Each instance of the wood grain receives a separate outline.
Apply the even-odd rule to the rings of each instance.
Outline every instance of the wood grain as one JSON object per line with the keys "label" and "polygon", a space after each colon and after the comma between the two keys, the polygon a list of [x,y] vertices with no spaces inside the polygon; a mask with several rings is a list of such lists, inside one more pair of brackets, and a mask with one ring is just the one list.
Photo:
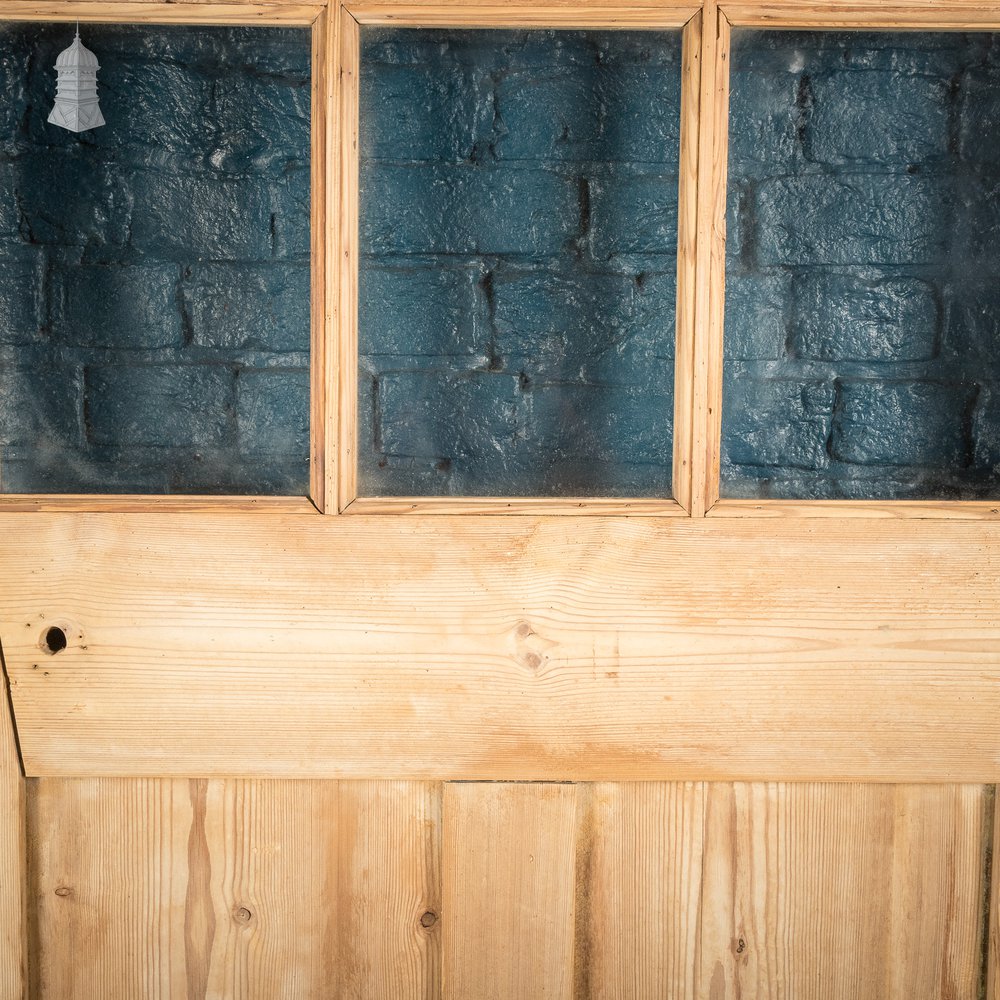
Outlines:
{"label": "wood grain", "polygon": [[145,0],[64,0],[3,0],[0,4],[0,20],[15,21],[29,21],[129,23],[309,26],[322,11],[321,5],[308,2],[286,2],[282,0],[266,0],[262,2],[217,2],[213,0],[192,0],[157,2]]}
{"label": "wood grain", "polygon": [[1000,517],[1000,503],[980,501],[856,501],[846,500],[824,501],[785,501],[721,500],[707,513],[713,517],[777,518],[786,517],[855,518],[902,518],[981,520],[994,520]]}
{"label": "wood grain", "polygon": [[[1000,712],[1000,527],[992,522],[786,519],[771,521],[766,535],[748,519],[298,517],[40,514],[0,516],[0,626],[26,766],[30,775],[215,775],[465,779],[997,781],[1000,771],[996,721]],[[51,656],[42,649],[49,627],[64,628],[68,647]]]}
{"label": "wood grain", "polygon": [[240,513],[253,512],[287,515],[317,515],[317,507],[306,497],[244,496],[202,496],[152,495],[34,494],[12,495],[0,495],[0,514],[15,513],[148,513],[153,512],[176,513]]}
{"label": "wood grain", "polygon": [[5,674],[0,668],[0,1000],[23,1000],[27,967],[26,902],[25,785],[21,769],[13,726]]}
{"label": "wood grain", "polygon": [[575,996],[590,1000],[651,1000],[670,996],[671,1000],[693,1000],[697,996],[695,966],[697,954],[706,786],[699,783],[605,783],[579,787],[581,804],[576,857],[577,886]]}
{"label": "wood grain", "polygon": [[336,394],[338,414],[338,466],[337,509],[342,512],[357,496],[358,395],[359,173],[359,116],[360,30],[358,22],[342,5],[338,12],[339,49],[337,89],[339,110],[337,144],[338,158],[339,214],[337,229],[337,268],[335,277],[338,317],[335,339],[336,367]]}
{"label": "wood grain", "polygon": [[596,516],[686,516],[685,510],[674,500],[610,498],[603,499],[562,497],[556,498],[494,497],[388,497],[366,498],[362,497],[351,502],[343,513],[373,515],[499,515]]}
{"label": "wood grain", "polygon": [[706,823],[700,975],[702,994],[718,1000],[751,996],[792,996],[800,1000],[911,1000],[915,997],[975,1000],[979,991],[982,933],[983,819],[987,793],[979,786],[783,785],[711,785]]}
{"label": "wood grain", "polygon": [[692,442],[692,514],[700,518],[718,499],[720,458],[726,222],[726,199],[728,136],[730,25],[714,0],[707,0],[704,9],[704,25],[702,35],[702,61],[698,174],[698,227],[695,296],[696,337],[694,347]]}
{"label": "wood grain", "polygon": [[695,379],[698,219],[698,167],[702,50],[702,15],[699,11],[686,25],[683,32],[683,54],[681,80],[679,175],[677,300],[675,336],[673,476],[673,495],[685,511],[691,511],[692,499],[693,386]]}
{"label": "wood grain", "polygon": [[985,950],[985,992],[986,1000],[1000,1000],[1000,872],[996,857],[996,852],[1000,843],[1000,803],[998,799],[996,785],[990,788],[991,793],[992,815],[987,817],[987,864],[986,868],[988,900],[988,914],[986,918],[988,925],[988,937]]}
{"label": "wood grain", "polygon": [[570,3],[559,0],[533,4],[524,0],[502,3],[480,3],[469,0],[454,0],[442,3],[400,2],[396,0],[352,0],[345,6],[359,23],[416,27],[468,27],[629,28],[679,28],[700,10],[696,3],[667,0],[657,5],[629,3],[625,0],[602,0],[598,2]]}
{"label": "wood grain", "polygon": [[425,916],[440,913],[440,787],[416,784],[288,781],[99,779],[36,781],[31,803],[33,953],[37,966],[33,995],[40,1000],[68,1000],[83,997],[147,998],[202,997],[374,1000],[435,997],[440,985],[439,928]]}
{"label": "wood grain", "polygon": [[733,25],[767,28],[890,30],[954,30],[985,31],[1000,29],[1000,13],[995,4],[949,0],[939,3],[914,2],[904,3],[857,3],[830,1],[808,3],[772,1],[767,3],[723,3],[722,10]]}
{"label": "wood grain", "polygon": [[508,1000],[512,998],[556,1000],[573,1000],[574,911],[576,896],[574,857],[577,823],[577,791],[573,785],[481,784],[449,784],[444,791],[443,824],[444,1000]]}

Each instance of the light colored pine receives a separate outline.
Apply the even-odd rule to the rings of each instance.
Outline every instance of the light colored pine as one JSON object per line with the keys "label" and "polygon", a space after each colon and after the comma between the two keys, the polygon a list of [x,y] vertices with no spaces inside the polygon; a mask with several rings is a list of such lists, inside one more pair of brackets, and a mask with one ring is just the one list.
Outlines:
{"label": "light colored pine", "polygon": [[702,15],[700,11],[686,25],[683,32],[683,53],[681,85],[678,224],[678,261],[674,390],[673,495],[686,512],[691,510],[692,482],[693,388],[695,377],[695,362],[697,278],[698,212],[698,167],[702,50]]}
{"label": "light colored pine", "polygon": [[660,4],[630,3],[626,0],[603,0],[599,2],[573,3],[566,0],[549,0],[543,3],[532,3],[526,0],[503,3],[479,3],[472,0],[456,0],[444,3],[399,2],[395,0],[351,0],[345,6],[360,23],[420,27],[445,26],[454,27],[643,28],[679,28],[698,12],[698,5],[688,1],[666,0]]}
{"label": "light colored pine", "polygon": [[441,785],[415,782],[340,782],[339,878],[340,896],[338,928],[339,948],[339,1000],[436,1000],[441,992],[442,903],[441,898]]}
{"label": "light colored pine", "polygon": [[981,0],[943,0],[939,3],[916,0],[906,3],[860,3],[841,0],[826,0],[808,3],[772,0],[766,3],[725,3],[722,8],[733,25],[780,29],[893,29],[990,31],[1000,29],[1000,12],[994,3],[986,3]]}
{"label": "light colored pine", "polygon": [[[980,521],[775,519],[764,533],[749,519],[427,518],[36,514],[0,516],[0,624],[27,771],[33,775],[223,775],[449,779],[997,781],[996,740],[1000,704],[1000,526]],[[42,650],[48,628],[63,625],[69,646],[52,656]]]}
{"label": "light colored pine", "polygon": [[721,500],[708,513],[712,517],[774,518],[781,517],[856,518],[905,518],[979,520],[995,520],[1000,518],[1000,503],[983,501],[858,501],[844,500],[822,501],[789,501]]}
{"label": "light colored pine", "polygon": [[149,0],[33,0],[0,0],[0,20],[15,21],[93,22],[122,23],[253,25],[309,26],[323,10],[321,4],[292,0],[266,0],[260,2],[220,2],[216,0],[193,0],[157,2]]}
{"label": "light colored pine", "polygon": [[722,1000],[751,996],[787,996],[802,1000],[910,1000],[914,998],[976,1000],[981,968],[984,809],[989,797],[981,786],[787,785],[710,785],[706,832],[699,996]]}
{"label": "light colored pine", "polygon": [[313,26],[312,34],[311,153],[311,340],[310,363],[310,498],[321,512],[335,512],[337,442],[335,364],[333,344],[336,286],[329,278],[336,266],[335,213],[339,194],[334,167],[338,111],[335,87],[338,19],[336,11],[324,10]]}
{"label": "light colored pine", "polygon": [[30,494],[12,495],[0,495],[0,513],[153,513],[240,513],[253,512],[263,514],[298,515],[317,515],[318,509],[307,497],[245,496],[144,495]]}
{"label": "light colored pine", "polygon": [[577,823],[577,793],[574,785],[508,784],[455,784],[445,786],[443,820],[444,995],[447,1000],[511,1000],[573,1000],[574,912],[577,891],[574,859]]}
{"label": "light colored pine", "polygon": [[605,783],[579,787],[580,817],[576,854],[576,996],[590,1000],[694,1000],[706,785],[686,783]]}
{"label": "light colored pine", "polygon": [[360,30],[358,22],[344,6],[339,9],[338,114],[338,160],[339,216],[337,223],[337,269],[335,277],[338,317],[335,339],[336,387],[338,417],[338,510],[342,511],[357,497],[358,369],[359,187],[359,106]]}
{"label": "light colored pine", "polygon": [[993,815],[987,819],[988,855],[987,873],[989,877],[989,927],[985,958],[986,962],[986,1000],[1000,1000],[1000,871],[996,855],[1000,841],[1000,806],[997,795],[997,786],[991,788]]}
{"label": "light colored pine", "polygon": [[0,1000],[23,1000],[27,966],[26,909],[25,784],[18,755],[4,674],[0,669]]}
{"label": "light colored pine", "polygon": [[345,509],[344,513],[374,515],[404,515],[409,514],[432,515],[503,515],[594,516],[661,516],[684,517],[687,512],[674,500],[630,499],[486,497],[379,497],[354,499]]}

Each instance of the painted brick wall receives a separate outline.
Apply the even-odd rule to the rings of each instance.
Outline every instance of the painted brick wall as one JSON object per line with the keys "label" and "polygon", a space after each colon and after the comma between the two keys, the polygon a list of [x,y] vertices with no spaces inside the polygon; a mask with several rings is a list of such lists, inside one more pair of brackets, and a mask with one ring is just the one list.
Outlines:
{"label": "painted brick wall", "polygon": [[364,495],[670,495],[672,432],[680,61],[680,33],[362,30],[361,100],[360,483]]}
{"label": "painted brick wall", "polygon": [[740,30],[733,37],[722,492],[724,496],[798,498],[983,498],[1000,494],[1000,35],[758,32]]}
{"label": "painted brick wall", "polygon": [[7,25],[0,29],[0,487],[7,492],[111,492],[306,493],[308,483],[309,247],[309,32],[281,29],[85,26],[81,36],[102,62],[98,85],[107,126],[76,136],[46,123],[55,89],[54,60],[72,38],[72,29],[62,25]]}

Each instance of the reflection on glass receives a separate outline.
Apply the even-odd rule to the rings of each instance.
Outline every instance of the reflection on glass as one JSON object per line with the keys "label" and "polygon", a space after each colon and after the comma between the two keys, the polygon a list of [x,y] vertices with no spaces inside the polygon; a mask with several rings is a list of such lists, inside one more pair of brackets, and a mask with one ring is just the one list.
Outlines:
{"label": "reflection on glass", "polygon": [[670,496],[681,44],[679,32],[450,31],[363,29],[361,88],[361,231],[359,429],[359,481],[361,495],[517,495]]}
{"label": "reflection on glass", "polygon": [[730,126],[723,428],[722,496],[734,498],[974,499],[1000,495],[1000,100],[1000,46],[991,34],[780,32],[736,31],[733,38]]}

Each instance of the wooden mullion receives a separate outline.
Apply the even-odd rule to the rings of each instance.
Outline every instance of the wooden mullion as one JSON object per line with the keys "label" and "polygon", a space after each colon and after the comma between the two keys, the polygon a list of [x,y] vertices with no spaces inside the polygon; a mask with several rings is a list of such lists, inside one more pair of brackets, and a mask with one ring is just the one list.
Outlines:
{"label": "wooden mullion", "polygon": [[336,397],[339,417],[337,436],[338,446],[336,508],[342,513],[357,496],[358,379],[359,117],[360,25],[347,6],[343,4],[338,9],[339,28],[337,156],[339,200],[339,216],[337,223],[336,273],[332,280],[337,296],[337,328],[334,340]]}
{"label": "wooden mullion", "polygon": [[821,30],[930,30],[983,31],[1000,29],[1000,11],[995,4],[967,3],[962,0],[944,0],[931,4],[918,2],[902,3],[843,3],[836,0],[821,2],[783,2],[779,0],[770,0],[766,3],[724,3],[721,9],[733,25],[761,28]]}
{"label": "wooden mullion", "polygon": [[0,1000],[20,1000],[27,995],[28,986],[26,820],[26,788],[16,736],[12,706],[9,696],[8,681],[0,649]]}
{"label": "wooden mullion", "polygon": [[273,0],[266,2],[171,2],[148,2],[140,0],[50,0],[39,2],[32,0],[1,0],[0,5],[0,21],[30,21],[226,25],[278,26],[309,26],[315,21],[322,7],[316,3]]}

